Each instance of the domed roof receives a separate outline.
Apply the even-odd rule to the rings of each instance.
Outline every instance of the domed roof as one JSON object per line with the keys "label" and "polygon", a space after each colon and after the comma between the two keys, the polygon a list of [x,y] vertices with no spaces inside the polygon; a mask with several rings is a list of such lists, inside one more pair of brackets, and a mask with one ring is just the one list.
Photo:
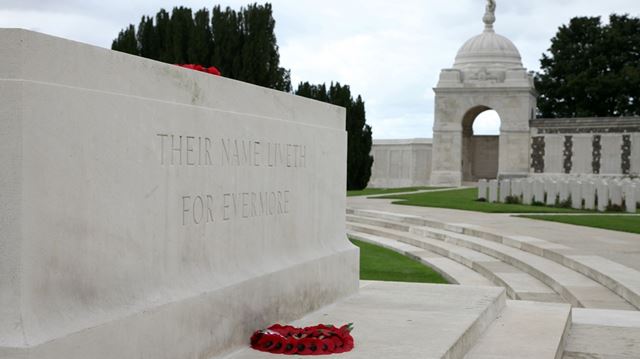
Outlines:
{"label": "domed roof", "polygon": [[455,59],[454,68],[476,67],[480,66],[484,67],[488,66],[501,65],[507,67],[523,67],[521,57],[519,51],[511,41],[505,37],[495,33],[492,29],[486,29],[483,33],[470,39],[460,48]]}
{"label": "domed roof", "polygon": [[497,66],[511,68],[515,67],[522,68],[522,60],[519,52],[513,43],[505,37],[495,33],[493,26],[495,20],[496,0],[488,0],[485,13],[483,19],[485,26],[484,32],[468,40],[460,49],[457,54],[454,64],[454,68],[483,67],[493,67]]}

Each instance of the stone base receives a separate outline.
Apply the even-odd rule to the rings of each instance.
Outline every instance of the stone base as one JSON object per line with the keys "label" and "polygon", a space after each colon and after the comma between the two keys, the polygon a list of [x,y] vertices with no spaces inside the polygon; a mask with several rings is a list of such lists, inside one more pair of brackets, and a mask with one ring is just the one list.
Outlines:
{"label": "stone base", "polygon": [[[205,358],[220,354],[222,349],[238,347],[245,344],[254,330],[278,321],[288,322],[353,293],[357,288],[357,260],[359,253],[357,248],[343,250],[337,254],[298,264],[285,269],[255,277],[225,288],[195,290],[172,302],[138,311],[128,316],[116,317],[97,326],[70,333],[56,333],[54,339],[43,343],[25,343],[20,347],[4,347],[0,345],[0,359],[72,359],[149,358],[159,359],[192,358]],[[337,278],[339,272],[344,281],[327,283],[326,277]],[[306,293],[315,293],[311,297]]]}
{"label": "stone base", "polygon": [[[341,354],[341,358],[383,358],[387,359],[406,358],[462,358],[471,348],[495,319],[505,306],[505,291],[500,288],[384,282],[367,282],[360,288],[360,293],[310,315],[294,323],[297,327],[326,323],[340,325],[352,322],[356,325],[353,334],[356,347],[349,353]],[[265,359],[272,358],[273,354],[260,352],[248,348],[224,357],[226,359]]]}
{"label": "stone base", "polygon": [[461,186],[462,182],[462,173],[458,171],[433,171],[431,175],[431,186],[449,186],[456,187]]}

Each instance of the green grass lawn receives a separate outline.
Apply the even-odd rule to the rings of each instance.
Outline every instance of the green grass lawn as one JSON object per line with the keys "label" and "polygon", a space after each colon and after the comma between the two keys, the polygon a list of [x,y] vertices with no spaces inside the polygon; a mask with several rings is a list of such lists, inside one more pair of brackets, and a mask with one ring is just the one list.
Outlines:
{"label": "green grass lawn", "polygon": [[446,191],[422,193],[386,196],[383,198],[398,199],[394,204],[456,209],[492,213],[597,213],[589,211],[542,206],[482,202],[476,201],[477,195],[477,188],[469,188],[467,189],[457,189]]}
{"label": "green grass lawn", "polygon": [[640,216],[608,215],[582,215],[578,216],[548,215],[543,215],[539,216],[518,216],[527,218],[571,224],[599,228],[619,231],[640,234]]}
{"label": "green grass lawn", "polygon": [[447,281],[439,274],[430,268],[414,260],[393,251],[374,245],[364,242],[352,239],[351,242],[360,248],[360,279],[365,280],[408,282],[435,283],[447,283]]}
{"label": "green grass lawn", "polygon": [[406,187],[404,188],[368,188],[361,190],[347,191],[347,197],[356,196],[365,196],[382,194],[386,194],[406,192],[412,192],[420,190],[429,190],[440,189],[444,187]]}

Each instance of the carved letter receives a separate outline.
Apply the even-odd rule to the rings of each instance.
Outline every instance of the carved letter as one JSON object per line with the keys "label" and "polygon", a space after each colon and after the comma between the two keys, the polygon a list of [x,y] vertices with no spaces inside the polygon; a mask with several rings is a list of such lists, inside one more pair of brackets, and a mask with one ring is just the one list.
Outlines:
{"label": "carved letter", "polygon": [[191,198],[190,196],[184,196],[182,197],[183,207],[183,225],[186,225],[186,215],[188,211],[189,213],[189,206],[185,205],[188,204],[185,202]]}
{"label": "carved letter", "polygon": [[161,155],[160,157],[161,161],[161,165],[164,165],[165,144],[164,140],[169,136],[166,134],[158,134],[156,135],[160,137],[161,147]]}

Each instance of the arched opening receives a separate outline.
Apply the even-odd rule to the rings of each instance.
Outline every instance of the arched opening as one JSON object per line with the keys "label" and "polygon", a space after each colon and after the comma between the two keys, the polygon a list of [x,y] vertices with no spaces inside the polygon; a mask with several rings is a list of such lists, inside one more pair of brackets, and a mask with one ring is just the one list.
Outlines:
{"label": "arched opening", "polygon": [[494,179],[498,177],[499,161],[499,146],[500,118],[497,112],[486,106],[477,106],[467,111],[463,119],[462,126],[462,178],[464,182],[474,182],[480,179]]}

